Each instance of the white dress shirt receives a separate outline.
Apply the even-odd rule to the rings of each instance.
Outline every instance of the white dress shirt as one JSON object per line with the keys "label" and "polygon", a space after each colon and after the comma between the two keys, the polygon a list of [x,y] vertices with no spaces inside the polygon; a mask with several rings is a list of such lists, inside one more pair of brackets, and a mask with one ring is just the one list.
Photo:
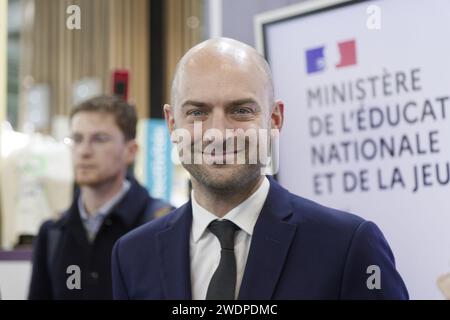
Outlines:
{"label": "white dress shirt", "polygon": [[[192,299],[197,300],[202,300],[206,298],[207,290],[211,279],[220,262],[221,252],[221,247],[219,241],[216,236],[207,229],[209,223],[219,218],[217,216],[200,206],[195,199],[194,191],[191,193],[193,218],[190,239],[190,258]],[[236,300],[239,292],[250,247],[253,231],[261,210],[267,197],[270,186],[268,179],[264,177],[263,181],[259,187],[250,197],[227,213],[222,219],[230,220],[241,229],[236,232],[234,252],[235,252],[237,277],[235,295]]]}

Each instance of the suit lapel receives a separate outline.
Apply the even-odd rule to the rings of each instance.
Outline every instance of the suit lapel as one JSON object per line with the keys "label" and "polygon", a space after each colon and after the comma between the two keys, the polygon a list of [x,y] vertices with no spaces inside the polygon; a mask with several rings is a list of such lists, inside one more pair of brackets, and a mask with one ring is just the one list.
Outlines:
{"label": "suit lapel", "polygon": [[292,212],[289,203],[289,192],[284,189],[271,179],[269,179],[271,184],[268,196],[255,226],[246,266],[239,294],[239,299],[243,300],[256,299],[264,300],[271,299],[283,268],[292,241],[296,231],[296,225],[290,224],[286,221]]}
{"label": "suit lapel", "polygon": [[61,221],[61,224],[67,231],[70,237],[81,247],[83,251],[88,250],[91,246],[87,236],[87,233],[83,225],[80,215],[77,203],[78,203],[78,198],[75,198],[71,206],[67,212],[67,216]]}
{"label": "suit lapel", "polygon": [[189,202],[178,209],[173,219],[168,223],[168,227],[157,235],[157,241],[158,253],[162,263],[161,267],[163,276],[163,282],[165,299],[182,300],[191,300],[191,294],[190,267],[189,244],[190,232],[192,221],[192,214],[191,203]]}

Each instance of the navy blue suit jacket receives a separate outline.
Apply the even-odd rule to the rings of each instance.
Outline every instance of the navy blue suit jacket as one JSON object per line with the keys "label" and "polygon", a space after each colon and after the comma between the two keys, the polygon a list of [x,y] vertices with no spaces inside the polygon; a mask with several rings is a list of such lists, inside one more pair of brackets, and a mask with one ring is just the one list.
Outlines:
{"label": "navy blue suit jacket", "polygon": [[[248,258],[239,294],[240,299],[408,299],[407,289],[395,267],[394,257],[382,233],[375,224],[354,215],[328,208],[290,193],[270,178],[270,189],[265,203],[255,226]],[[191,299],[189,239],[193,214],[190,201],[166,216],[146,224],[132,231],[119,239],[114,246],[112,258],[113,294],[115,299]],[[380,267],[381,289],[369,289],[367,283],[373,272],[367,270],[372,264]]]}
{"label": "navy blue suit jacket", "polygon": [[[57,221],[51,220],[44,222],[34,243],[33,252],[33,265],[29,293],[29,299],[53,299],[57,300],[64,299],[112,299],[111,254],[114,243],[122,236],[134,228],[141,225],[163,213],[173,209],[170,205],[158,199],[151,197],[146,189],[142,186],[132,177],[128,177],[131,187],[124,197],[113,207],[101,226],[94,240],[90,242],[87,237],[86,231],[81,219],[78,204],[79,193],[76,194],[71,206]],[[70,275],[66,271],[69,265],[78,265],[81,271],[80,290],[70,290],[67,286],[67,280]]]}

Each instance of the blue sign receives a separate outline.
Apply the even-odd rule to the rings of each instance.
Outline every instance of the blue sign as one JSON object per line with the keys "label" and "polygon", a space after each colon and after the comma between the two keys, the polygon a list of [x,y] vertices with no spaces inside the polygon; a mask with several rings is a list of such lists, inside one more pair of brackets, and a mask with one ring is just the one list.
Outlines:
{"label": "blue sign", "polygon": [[171,158],[171,144],[169,132],[164,119],[149,119],[146,124],[146,147],[147,159],[145,167],[147,188],[153,197],[160,198],[170,202],[172,186],[173,166]]}

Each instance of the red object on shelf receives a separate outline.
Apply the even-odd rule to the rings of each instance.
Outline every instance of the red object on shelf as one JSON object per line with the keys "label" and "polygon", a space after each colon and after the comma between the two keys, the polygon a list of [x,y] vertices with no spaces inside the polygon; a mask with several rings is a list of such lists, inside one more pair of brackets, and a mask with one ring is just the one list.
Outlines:
{"label": "red object on shelf", "polygon": [[126,101],[128,101],[129,87],[129,71],[127,70],[115,70],[114,72],[113,70],[112,81],[112,93]]}

